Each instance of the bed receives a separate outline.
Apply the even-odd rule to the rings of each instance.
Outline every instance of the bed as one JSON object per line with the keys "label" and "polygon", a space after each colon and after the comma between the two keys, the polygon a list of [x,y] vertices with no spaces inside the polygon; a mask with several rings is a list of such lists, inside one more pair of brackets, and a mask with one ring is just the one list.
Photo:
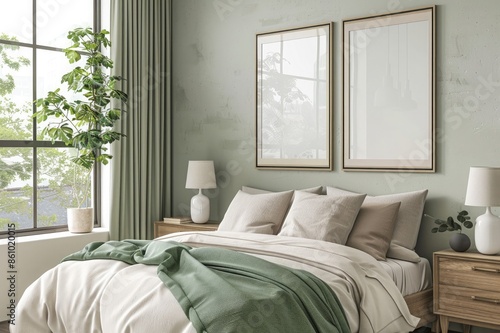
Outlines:
{"label": "bed", "polygon": [[[376,242],[375,250],[359,249],[371,242],[363,225],[363,215],[369,215],[370,220],[376,219],[371,205],[363,206],[367,196],[350,193],[319,195],[319,188],[302,191],[251,194],[240,190],[231,203],[218,231],[178,233],[161,237],[153,241],[154,245],[181,244],[191,249],[217,249],[240,253],[270,263],[310,273],[329,286],[338,300],[350,332],[411,332],[416,328],[433,322],[430,266],[427,260],[401,250],[399,245],[390,250],[394,235],[393,231],[380,252],[380,242]],[[133,265],[119,260],[95,259],[91,260],[67,260],[45,273],[26,290],[16,309],[16,325],[11,325],[11,332],[55,332],[164,332],[187,333],[201,331],[178,295],[177,285],[168,285],[160,280],[158,265]],[[284,304],[270,303],[257,310],[257,317],[238,317],[238,332],[263,332],[255,322],[275,320],[270,310]],[[396,220],[402,215],[401,204],[406,200],[399,195],[396,202],[392,197],[378,198],[385,206],[399,204],[389,210]],[[379,261],[371,250],[405,259],[387,257]],[[210,322],[205,327],[221,327],[217,320]],[[376,229],[383,232],[387,239],[387,233],[379,223]],[[220,329],[206,329],[207,332],[224,332]],[[361,245],[356,243],[356,234],[362,240]],[[211,292],[218,293],[216,284]],[[211,282],[204,279],[208,289]],[[324,214],[326,205],[330,209]],[[394,232],[397,221],[393,221]]]}

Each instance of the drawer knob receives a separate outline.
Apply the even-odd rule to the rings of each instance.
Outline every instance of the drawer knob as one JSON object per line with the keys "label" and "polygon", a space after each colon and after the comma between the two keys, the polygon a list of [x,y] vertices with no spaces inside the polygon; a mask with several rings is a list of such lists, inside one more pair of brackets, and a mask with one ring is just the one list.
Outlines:
{"label": "drawer knob", "polygon": [[484,267],[480,267],[472,266],[472,270],[475,271],[489,272],[494,273],[500,273],[500,269],[488,268]]}
{"label": "drawer knob", "polygon": [[500,304],[500,300],[498,299],[494,299],[483,297],[475,296],[471,296],[471,299],[477,301],[492,303],[496,304]]}

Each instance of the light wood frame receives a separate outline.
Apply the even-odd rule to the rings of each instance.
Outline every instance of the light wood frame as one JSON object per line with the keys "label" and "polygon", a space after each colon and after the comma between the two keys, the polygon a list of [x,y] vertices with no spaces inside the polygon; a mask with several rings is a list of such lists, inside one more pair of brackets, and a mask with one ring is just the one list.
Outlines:
{"label": "light wood frame", "polygon": [[435,6],[380,15],[347,20],[343,21],[343,46],[344,104],[343,169],[347,171],[372,171],[435,172]]}
{"label": "light wood frame", "polygon": [[260,169],[282,169],[333,170],[332,157],[332,70],[333,23],[319,25],[259,34],[256,37],[256,167]]}

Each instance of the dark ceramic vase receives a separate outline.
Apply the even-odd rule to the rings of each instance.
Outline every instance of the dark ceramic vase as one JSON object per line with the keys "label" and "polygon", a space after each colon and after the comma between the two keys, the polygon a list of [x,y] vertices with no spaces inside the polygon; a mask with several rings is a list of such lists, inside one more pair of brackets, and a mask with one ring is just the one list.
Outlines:
{"label": "dark ceramic vase", "polygon": [[461,233],[455,233],[450,237],[449,244],[451,248],[455,251],[460,252],[464,252],[468,250],[471,244],[470,238],[465,234]]}

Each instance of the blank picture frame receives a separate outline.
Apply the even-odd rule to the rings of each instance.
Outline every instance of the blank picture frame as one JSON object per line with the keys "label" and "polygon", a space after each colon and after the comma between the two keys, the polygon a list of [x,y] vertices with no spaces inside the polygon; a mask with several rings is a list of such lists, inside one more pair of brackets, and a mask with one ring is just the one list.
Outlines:
{"label": "blank picture frame", "polygon": [[435,172],[435,6],[381,15],[352,19],[343,21],[343,74],[344,78],[343,147],[343,170],[352,171]]}
{"label": "blank picture frame", "polygon": [[333,23],[259,34],[256,37],[256,165],[257,169],[308,170],[332,170],[332,100],[331,95],[332,73],[332,38]]}

